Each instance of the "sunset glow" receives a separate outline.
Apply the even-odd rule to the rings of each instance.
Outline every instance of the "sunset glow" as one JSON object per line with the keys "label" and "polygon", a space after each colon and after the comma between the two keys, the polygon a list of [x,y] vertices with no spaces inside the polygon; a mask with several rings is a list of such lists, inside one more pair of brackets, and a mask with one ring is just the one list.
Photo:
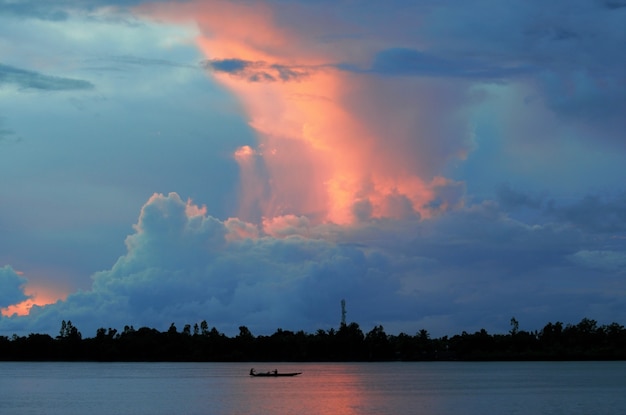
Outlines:
{"label": "sunset glow", "polygon": [[[196,21],[202,34],[196,40],[207,60],[207,67],[211,75],[239,97],[249,117],[249,124],[257,132],[258,144],[256,150],[244,145],[234,154],[241,170],[240,218],[255,220],[291,214],[308,216],[314,223],[327,222],[341,224],[381,217],[401,218],[430,216],[433,210],[429,205],[436,197],[429,175],[422,166],[420,153],[407,153],[403,142],[411,140],[413,116],[398,117],[393,108],[376,108],[377,117],[369,117],[352,101],[356,96],[372,105],[378,96],[380,86],[372,87],[367,76],[354,77],[329,64],[340,59],[333,48],[313,48],[309,39],[286,26],[278,27],[270,4],[215,1],[208,5],[203,2],[172,6],[164,5],[148,12],[163,19],[190,19]],[[385,132],[380,130],[381,123],[390,126]]]}
{"label": "sunset glow", "polygon": [[622,27],[626,11],[617,1],[500,2],[496,0],[454,4],[429,0],[368,1],[238,0],[122,0],[52,1],[0,0],[0,53],[7,57],[0,67],[0,161],[0,337],[43,331],[57,334],[60,321],[71,319],[86,338],[101,328],[190,326],[204,320],[230,336],[243,324],[258,336],[280,328],[296,332],[336,329],[341,298],[350,304],[348,318],[367,330],[382,324],[388,333],[414,333],[422,328],[437,336],[484,329],[492,333],[509,332],[511,315],[520,321],[520,330],[535,329],[552,320],[571,324],[588,317],[601,324],[626,320],[624,269],[626,262],[625,76]]}
{"label": "sunset glow", "polygon": [[35,286],[30,284],[25,287],[24,293],[31,298],[22,302],[0,309],[1,314],[8,317],[13,315],[24,316],[29,314],[33,306],[42,306],[55,303],[60,300],[66,300],[68,293],[55,289],[50,289],[49,287],[39,286]]}

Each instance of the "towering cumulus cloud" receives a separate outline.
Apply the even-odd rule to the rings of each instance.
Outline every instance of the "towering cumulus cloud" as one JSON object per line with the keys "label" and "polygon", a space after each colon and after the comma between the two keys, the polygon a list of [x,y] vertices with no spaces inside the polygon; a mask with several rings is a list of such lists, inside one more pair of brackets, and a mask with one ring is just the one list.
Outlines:
{"label": "towering cumulus cloud", "polygon": [[[22,317],[14,315],[2,321],[2,330],[48,331],[63,319],[70,320],[90,335],[101,325],[121,327],[127,324],[164,328],[172,322],[188,322],[192,319],[207,319],[221,330],[232,331],[234,324],[246,324],[255,330],[270,331],[283,324],[290,326],[304,325],[309,331],[336,321],[337,301],[349,293],[364,298],[376,310],[401,284],[395,270],[391,270],[384,254],[377,252],[367,252],[357,246],[328,241],[314,235],[300,237],[309,227],[306,221],[286,216],[266,225],[270,232],[280,237],[256,237],[254,225],[235,219],[221,221],[207,214],[205,208],[183,201],[175,192],[167,195],[154,194],[142,208],[134,233],[126,239],[127,253],[118,260],[111,269],[94,274],[92,290],[70,294],[66,300],[47,306],[33,306],[28,316]],[[0,285],[3,289],[2,304],[7,305],[23,299],[18,287],[26,281],[9,268],[0,268]]]}
{"label": "towering cumulus cloud", "polygon": [[[145,8],[144,12],[166,19],[193,19],[198,25],[202,34],[196,41],[206,57],[205,67],[217,79],[240,97],[258,137],[258,147],[240,147],[235,156],[241,168],[243,178],[240,217],[253,221],[289,214],[305,215],[313,221],[344,224],[376,217],[408,218],[430,216],[434,212],[460,202],[455,184],[438,175],[446,162],[465,153],[467,133],[465,126],[448,103],[458,90],[438,84],[434,95],[432,80],[427,86],[423,81],[380,77],[343,65],[345,58],[353,62],[364,61],[386,42],[369,45],[367,35],[333,37],[333,25],[348,25],[301,2],[290,4],[267,2],[201,1]],[[426,96],[433,98],[424,106]]]}

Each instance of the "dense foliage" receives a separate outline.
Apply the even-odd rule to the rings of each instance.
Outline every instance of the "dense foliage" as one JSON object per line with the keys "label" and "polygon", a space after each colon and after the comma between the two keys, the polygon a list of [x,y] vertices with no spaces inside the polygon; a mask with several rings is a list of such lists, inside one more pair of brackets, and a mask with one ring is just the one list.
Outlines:
{"label": "dense foliage", "polygon": [[490,335],[484,329],[472,334],[465,333],[433,339],[425,329],[414,334],[387,335],[381,325],[364,334],[357,323],[342,324],[339,329],[319,330],[312,335],[301,331],[295,332],[279,329],[270,336],[255,336],[244,326],[239,327],[239,334],[231,338],[212,328],[204,321],[199,325],[186,325],[180,332],[173,323],[165,333],[146,327],[136,329],[127,325],[121,333],[114,329],[99,328],[94,338],[84,338],[72,323],[63,321],[59,335],[55,338],[46,334],[32,334],[22,337],[15,335],[11,338],[0,336],[0,360],[48,360],[139,361],[315,361],[460,360],[626,360],[626,328],[616,323],[600,326],[594,320],[584,319],[579,324],[548,323],[542,330],[533,332],[519,331],[517,321],[512,318],[510,333]]}

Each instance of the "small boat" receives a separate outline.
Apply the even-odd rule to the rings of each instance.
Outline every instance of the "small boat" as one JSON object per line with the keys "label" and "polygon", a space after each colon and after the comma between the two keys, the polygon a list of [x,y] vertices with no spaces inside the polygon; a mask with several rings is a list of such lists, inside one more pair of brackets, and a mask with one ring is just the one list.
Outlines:
{"label": "small boat", "polygon": [[290,377],[299,375],[303,372],[291,372],[279,373],[277,370],[265,372],[259,372],[257,373],[253,367],[250,371],[250,376],[259,377]]}

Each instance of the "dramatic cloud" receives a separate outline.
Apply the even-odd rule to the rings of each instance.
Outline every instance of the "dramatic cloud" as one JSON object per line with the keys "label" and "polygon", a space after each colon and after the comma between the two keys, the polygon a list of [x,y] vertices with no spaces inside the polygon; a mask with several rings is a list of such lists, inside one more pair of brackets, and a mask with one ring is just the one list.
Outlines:
{"label": "dramatic cloud", "polygon": [[[623,2],[578,0],[547,2],[483,0],[464,6],[451,1],[327,2],[270,0],[150,1],[99,0],[46,2],[0,1],[0,97],[2,121],[0,128],[0,264],[10,264],[28,279],[4,303],[30,315],[1,317],[0,334],[56,331],[60,321],[70,319],[89,337],[98,327],[151,326],[161,329],[203,320],[232,335],[243,323],[259,334],[279,328],[313,330],[338,326],[340,299],[348,300],[348,318],[367,328],[382,323],[388,332],[428,330],[437,336],[475,330],[506,331],[512,315],[532,331],[548,321],[575,322],[586,316],[604,323],[626,320],[624,257],[626,250],[625,154],[626,64]],[[130,227],[143,203],[134,231]],[[25,137],[20,145],[5,144]]]}
{"label": "dramatic cloud", "polygon": [[[350,3],[335,3],[332,15],[311,4],[297,1],[286,5],[271,1],[234,3],[218,1],[144,7],[141,11],[167,21],[196,21],[202,33],[197,42],[208,58],[205,64],[221,82],[241,98],[260,142],[253,156],[238,156],[244,180],[241,215],[250,220],[287,214],[304,214],[316,220],[347,223],[374,217],[428,217],[461,204],[458,190],[463,186],[441,174],[450,165],[465,159],[475,147],[471,106],[481,101],[491,102],[490,83],[509,83],[507,94],[524,94],[520,99],[530,103],[536,95],[548,128],[539,134],[552,134],[548,108],[577,123],[583,118],[600,128],[608,140],[620,138],[624,118],[617,115],[625,108],[623,58],[615,68],[615,51],[619,49],[620,35],[580,16],[579,11],[550,4],[539,12],[526,2],[515,2],[510,8],[489,0],[471,8],[451,8],[416,2],[396,2],[393,8],[375,4],[358,11]],[[614,27],[622,11],[599,4],[579,4],[596,19]],[[592,52],[595,60],[586,60],[578,48],[591,49],[589,42],[602,33],[604,45]],[[509,134],[518,141],[526,135],[511,122]],[[564,92],[565,83],[556,79],[572,80],[573,90]],[[602,111],[593,103],[596,99],[608,107]],[[568,128],[556,134],[569,134]]]}
{"label": "dramatic cloud", "polygon": [[[279,27],[275,21],[281,18],[273,3],[237,3],[218,1],[209,4],[200,2],[150,9],[149,13],[163,19],[191,19],[197,22],[203,34],[197,42],[208,58],[206,65],[216,78],[241,98],[250,117],[250,124],[258,132],[259,146],[253,151],[239,151],[236,156],[243,174],[242,216],[249,220],[290,214],[305,215],[317,222],[349,223],[374,217],[427,217],[459,204],[459,192],[449,190],[460,185],[437,175],[443,164],[467,153],[467,119],[452,120],[459,112],[453,105],[454,87],[435,87],[440,97],[435,106],[439,120],[430,116],[429,111],[416,97],[432,94],[431,86],[418,80],[407,82],[378,79],[346,73],[336,64],[339,55],[329,47],[311,39],[306,31],[299,31],[291,21]],[[290,8],[296,21],[309,9],[303,4],[295,4]],[[246,189],[267,189],[252,195]],[[414,128],[423,121],[420,130]]]}

